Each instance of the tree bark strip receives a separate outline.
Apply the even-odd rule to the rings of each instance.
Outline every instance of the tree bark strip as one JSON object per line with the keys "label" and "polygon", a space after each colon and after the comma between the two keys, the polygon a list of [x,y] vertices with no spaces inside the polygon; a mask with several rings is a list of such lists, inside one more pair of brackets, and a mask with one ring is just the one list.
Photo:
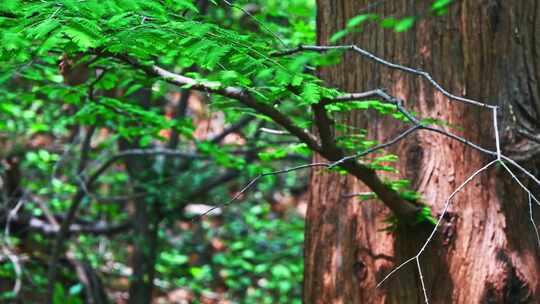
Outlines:
{"label": "tree bark strip", "polygon": [[[537,1],[485,1],[463,0],[451,5],[447,16],[421,18],[411,30],[398,34],[374,24],[363,25],[363,32],[346,37],[340,44],[356,44],[386,59],[430,72],[438,82],[453,93],[501,107],[499,127],[504,152],[515,157],[538,177],[539,160],[534,153],[538,143],[523,134],[539,135],[540,107],[540,5]],[[457,195],[434,240],[420,258],[430,303],[540,303],[540,253],[529,218],[527,195],[501,167],[494,167],[479,176]],[[424,303],[417,267],[412,263],[399,271],[380,288],[374,287],[394,267],[417,253],[429,232],[429,227],[400,228],[392,234],[381,230],[388,225],[382,221],[390,214],[388,208],[376,201],[362,201],[347,194],[368,190],[355,177],[341,176],[321,171],[312,172],[311,196],[307,217],[305,259],[304,303]],[[479,144],[494,149],[495,144],[491,113],[487,110],[449,101],[424,81],[364,60],[354,53],[345,53],[342,64],[321,69],[321,77],[329,84],[349,92],[359,92],[379,88],[387,88],[391,94],[405,100],[405,106],[422,117],[433,117],[461,127],[449,130]],[[446,199],[468,176],[492,159],[457,142],[434,133],[422,130],[388,151],[401,156],[397,167],[401,174],[386,177],[409,179],[436,215],[440,214]],[[328,45],[332,34],[344,28],[348,19],[362,13],[371,1],[361,0],[318,0],[318,45]],[[404,126],[388,118],[356,111],[341,118],[341,122],[368,129],[370,137],[382,142],[395,136]],[[428,10],[431,1],[388,0],[369,11],[384,16],[403,17],[422,14]],[[528,183],[537,195],[539,189]],[[533,214],[540,222],[540,211]]]}

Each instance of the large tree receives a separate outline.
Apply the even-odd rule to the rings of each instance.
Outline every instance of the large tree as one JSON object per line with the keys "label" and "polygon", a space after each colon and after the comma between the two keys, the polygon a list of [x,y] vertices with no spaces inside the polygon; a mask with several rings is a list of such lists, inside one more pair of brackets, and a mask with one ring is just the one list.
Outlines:
{"label": "large tree", "polygon": [[[540,303],[540,252],[529,214],[529,196],[503,166],[492,166],[479,174],[456,195],[434,237],[421,255],[390,276],[379,288],[375,287],[392,269],[417,254],[433,229],[430,225],[407,225],[402,220],[394,231],[386,231],[389,208],[375,200],[362,201],[355,193],[369,191],[354,177],[319,171],[313,173],[306,231],[304,303],[424,303],[421,277],[424,281],[427,296],[432,303]],[[540,4],[533,0],[512,2],[463,0],[450,6],[448,15],[425,18],[430,9],[428,1],[412,1],[400,0],[372,3],[368,0],[318,0],[318,44],[329,45],[332,34],[346,27],[347,20],[359,14],[370,13],[398,18],[423,15],[411,30],[397,34],[374,23],[364,25],[361,32],[345,37],[341,43],[357,45],[391,61],[420,68],[428,72],[451,93],[499,106],[498,115],[502,151],[533,171],[538,167],[538,140],[540,112],[540,44],[537,38],[540,33]],[[391,94],[403,99],[405,106],[424,118],[430,117],[442,120],[449,124],[446,129],[486,148],[496,149],[492,112],[489,108],[460,103],[449,99],[423,79],[365,59],[354,52],[346,53],[340,64],[320,70],[321,77],[329,83],[350,92],[384,88]],[[398,173],[387,177],[409,179],[436,216],[442,213],[447,199],[468,177],[493,159],[493,155],[487,155],[443,135],[423,130],[415,133],[388,150],[399,156]],[[370,137],[381,142],[387,141],[403,131],[404,127],[392,120],[363,112],[351,112],[341,118],[341,122],[367,129]],[[534,185],[518,175],[525,185],[534,190]]]}
{"label": "large tree", "polygon": [[[437,0],[433,6],[397,2],[319,2],[319,43],[328,44],[330,35],[345,26],[352,33],[362,21],[371,21],[362,32],[346,38],[362,46],[300,46],[312,37],[305,22],[287,14],[289,24],[270,13],[273,25],[251,15],[258,10],[223,1],[249,17],[249,22],[229,24],[229,14],[221,22],[200,16],[192,0],[26,1],[0,1],[0,36],[7,42],[0,45],[0,77],[2,100],[0,111],[8,114],[0,126],[11,134],[4,150],[12,150],[11,138],[22,139],[22,152],[6,153],[0,171],[4,171],[0,220],[8,235],[27,239],[23,232],[29,230],[56,238],[38,258],[48,263],[49,302],[68,302],[71,297],[66,288],[77,280],[84,285],[88,300],[103,301],[98,274],[87,260],[131,261],[130,303],[148,303],[151,299],[154,275],[177,286],[210,280],[210,273],[182,252],[185,243],[177,239],[185,230],[184,207],[190,202],[210,199],[211,190],[241,176],[254,178],[230,199],[190,219],[195,222],[241,198],[250,190],[270,188],[274,176],[314,167],[338,170],[351,177],[316,171],[313,176],[313,192],[308,222],[305,302],[406,303],[430,299],[437,302],[531,302],[538,297],[535,233],[527,211],[535,178],[534,157],[538,142],[537,53],[534,43],[535,20],[531,3],[523,1],[508,8],[493,1],[485,5],[460,2],[444,17],[430,16],[448,4],[448,0]],[[216,271],[214,275],[250,292],[251,281],[273,294],[279,288],[281,303],[290,297],[292,268],[263,266],[282,261],[284,247],[254,240],[269,254],[257,255],[248,244],[241,255],[237,247],[224,259],[241,272]],[[212,137],[196,135],[213,121],[187,110],[203,102],[198,98],[188,103],[188,91],[209,101],[231,125]],[[93,253],[99,239],[75,236],[85,233],[110,236],[130,230],[132,237],[115,239],[110,248],[115,260]],[[332,49],[347,51],[341,65],[320,70],[326,84],[312,74],[318,66],[334,63],[337,56],[313,54]],[[295,2],[263,1],[270,12],[297,12]],[[379,59],[365,50],[397,62],[426,69],[449,91],[444,91],[428,74]],[[271,272],[278,282],[266,284],[243,271],[251,266],[258,273]],[[402,32],[418,21],[413,31],[398,36],[379,28],[380,16],[392,16],[381,24]],[[302,159],[307,149],[320,155],[316,163],[287,167]],[[16,268],[18,264],[13,244],[0,248]],[[15,298],[25,280],[18,270],[10,297]],[[387,165],[396,158],[388,152],[400,155],[399,175]],[[38,141],[26,136],[41,136],[51,142],[42,146],[25,144]],[[77,279],[63,271],[71,264],[77,268]],[[52,150],[52,141],[66,147],[65,152]],[[280,250],[279,259],[271,258],[269,248]],[[42,204],[23,204],[29,196]],[[453,206],[447,199],[459,188]],[[39,294],[39,286],[27,285],[33,294]],[[377,196],[382,203],[359,200]],[[26,149],[51,148],[30,154]],[[235,132],[234,144],[224,138]],[[520,161],[529,171],[513,162],[509,156]],[[254,35],[245,31],[250,28],[261,28]],[[222,199],[230,189],[220,186]],[[104,269],[106,274],[116,273],[116,267]],[[410,191],[407,179],[421,195]],[[282,235],[272,223],[273,235]],[[509,60],[494,62],[502,54]],[[347,20],[353,15],[366,13],[370,14]],[[384,143],[376,146],[367,137]],[[503,139],[503,155],[497,138]],[[379,290],[374,286],[388,278]],[[511,169],[521,174],[510,178]],[[184,273],[179,264],[191,267]]]}

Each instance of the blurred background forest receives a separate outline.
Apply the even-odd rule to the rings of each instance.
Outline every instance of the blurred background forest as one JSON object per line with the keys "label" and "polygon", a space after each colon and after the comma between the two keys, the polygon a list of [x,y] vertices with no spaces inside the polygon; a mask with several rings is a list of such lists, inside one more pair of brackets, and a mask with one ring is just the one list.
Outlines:
{"label": "blurred background forest", "polygon": [[[0,6],[1,52],[4,65],[0,71],[0,220],[2,237],[0,259],[0,302],[42,303],[51,287],[54,303],[126,303],[130,293],[135,295],[145,288],[129,287],[134,275],[143,281],[152,279],[154,287],[151,297],[154,303],[300,303],[303,271],[303,240],[308,170],[261,179],[254,188],[239,200],[204,217],[199,217],[212,206],[226,202],[251,179],[262,172],[309,162],[311,152],[261,115],[231,107],[228,100],[203,93],[146,81],[142,76],[89,56],[72,57],[53,45],[70,33],[52,34],[52,24],[35,22],[32,26],[51,27],[45,34],[33,33],[36,44],[8,28],[17,8],[27,5],[19,1],[1,1]],[[197,15],[196,19],[245,34],[258,35],[263,39],[274,40],[270,35],[278,35],[282,42],[291,45],[315,43],[315,5],[313,0],[218,1],[200,0],[196,1],[177,1],[177,13]],[[179,66],[193,74],[202,73],[197,58],[207,54],[202,44],[199,51],[179,58]],[[57,1],[58,6],[42,7],[49,20],[71,9],[79,9],[77,1]],[[73,50],[86,43],[85,20],[71,23],[76,46],[66,44]],[[116,98],[120,93],[125,99],[151,104],[151,111],[142,111],[129,103],[120,104]],[[161,60],[174,67],[178,49],[172,48],[163,51]],[[115,14],[110,23],[127,21],[129,13]],[[205,58],[207,69],[219,64],[219,58]],[[142,11],[154,12],[142,2],[132,2]],[[39,14],[20,8],[21,16]],[[62,222],[70,222],[62,237]],[[113,2],[99,4],[104,10]],[[146,16],[136,20],[143,26]]]}

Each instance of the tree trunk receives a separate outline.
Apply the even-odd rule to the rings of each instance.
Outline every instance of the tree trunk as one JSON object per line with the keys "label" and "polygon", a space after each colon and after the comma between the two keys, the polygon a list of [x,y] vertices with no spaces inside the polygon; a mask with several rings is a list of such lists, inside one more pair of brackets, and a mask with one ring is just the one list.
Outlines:
{"label": "tree trunk", "polygon": [[[157,191],[156,183],[158,174],[153,167],[153,160],[152,156],[141,156],[133,155],[125,158],[124,162],[131,180],[132,186],[132,193],[147,193],[146,195],[137,197],[134,201],[133,230],[133,252],[131,258],[131,265],[133,272],[130,278],[129,295],[129,304],[146,304],[151,303],[154,284],[155,270],[155,264],[158,252],[158,228],[160,220],[159,215],[159,208],[161,203]],[[148,89],[141,89],[133,95],[138,99],[140,105],[145,108],[150,107],[151,97],[151,91]],[[130,142],[124,139],[120,139],[119,144],[120,150],[141,149],[139,145],[139,138],[135,138]]]}
{"label": "tree trunk", "polygon": [[[452,5],[448,14],[438,17],[430,16],[421,18],[410,31],[397,34],[376,24],[364,24],[362,32],[347,37],[340,44],[355,44],[388,60],[421,69],[428,72],[449,91],[457,95],[500,106],[499,126],[504,154],[517,159],[538,177],[540,125],[540,5],[537,0],[509,1],[461,0]],[[433,240],[419,259],[430,303],[540,303],[540,252],[529,214],[528,196],[501,166],[494,166],[479,175],[456,196]],[[424,303],[424,297],[418,270],[414,261],[393,275],[380,288],[375,287],[392,269],[417,253],[433,227],[399,227],[395,232],[383,231],[390,210],[375,200],[363,201],[349,194],[368,190],[353,177],[314,171],[311,180],[311,197],[308,209],[306,233],[304,303]],[[385,87],[392,95],[405,99],[405,106],[423,118],[433,117],[461,127],[442,127],[484,147],[495,150],[492,114],[490,110],[450,101],[423,80],[367,61],[353,53],[346,53],[341,64],[322,69],[319,74],[329,84],[349,92],[358,92]],[[449,195],[473,173],[493,159],[456,141],[435,133],[420,131],[386,151],[399,155],[400,159],[396,165],[400,173],[385,177],[409,179],[435,216],[439,216]],[[365,0],[318,0],[318,44],[327,45],[332,34],[344,28],[347,20],[371,7],[371,12],[384,16],[402,17],[423,14],[429,10],[430,1],[381,1],[375,7]],[[342,122],[367,129],[371,138],[383,142],[395,137],[406,126],[391,119],[363,112],[353,112],[341,118]],[[525,182],[537,195],[540,191],[530,182]],[[540,213],[537,206],[534,216],[540,221]]]}

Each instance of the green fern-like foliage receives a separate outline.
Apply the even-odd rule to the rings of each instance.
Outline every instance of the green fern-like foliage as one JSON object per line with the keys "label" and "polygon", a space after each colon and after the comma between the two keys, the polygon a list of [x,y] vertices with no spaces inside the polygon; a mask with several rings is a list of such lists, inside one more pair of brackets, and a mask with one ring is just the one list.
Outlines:
{"label": "green fern-like foliage", "polygon": [[[261,99],[272,103],[276,98],[291,97],[304,100],[307,104],[317,102],[325,92],[314,77],[303,74],[303,66],[291,59],[284,58],[276,59],[269,56],[277,42],[252,35],[242,34],[205,21],[197,20],[196,7],[189,1],[155,1],[151,0],[137,1],[91,1],[59,0],[45,2],[35,1],[33,5],[21,5],[16,2],[9,6],[9,12],[18,14],[21,18],[13,22],[6,18],[2,21],[5,36],[4,40],[11,42],[2,46],[0,56],[4,60],[10,60],[11,56],[31,44],[35,53],[44,54],[48,52],[69,53],[91,52],[97,50],[114,54],[125,54],[146,63],[163,64],[181,69],[195,65],[203,69],[203,73],[192,75],[203,80],[218,80],[230,85],[247,88],[256,92]],[[296,87],[291,92],[287,86]]]}
{"label": "green fern-like foliage", "polygon": [[[75,0],[29,1],[24,2],[12,0],[4,3],[1,9],[9,16],[0,17],[1,33],[7,43],[0,46],[0,59],[9,70],[1,71],[8,76],[18,72],[25,77],[60,84],[59,80],[51,73],[56,63],[46,56],[66,54],[94,67],[108,67],[106,77],[94,79],[94,87],[106,90],[117,87],[130,94],[143,86],[167,87],[163,80],[143,80],[147,76],[117,58],[122,57],[132,58],[143,65],[155,64],[185,74],[202,82],[216,81],[222,85],[238,87],[247,91],[260,102],[272,105],[291,117],[298,126],[305,128],[311,127],[310,106],[325,98],[334,97],[340,94],[337,90],[328,88],[315,76],[305,72],[306,66],[316,66],[336,62],[331,58],[336,54],[325,55],[313,54],[283,57],[271,56],[282,43],[271,35],[258,35],[226,28],[201,17],[192,1],[131,0],[81,1]],[[159,139],[159,130],[166,129],[178,124],[185,126],[180,122],[170,122],[153,113],[151,109],[141,109],[131,101],[128,93],[121,101],[114,98],[101,99],[91,103],[85,101],[85,88],[92,79],[80,86],[80,90],[76,95],[71,88],[61,88],[61,95],[68,98],[79,107],[78,113],[67,122],[106,123],[127,138],[138,136],[149,136]],[[330,113],[358,110],[374,110],[384,115],[390,115],[399,120],[407,120],[395,107],[375,100],[327,104],[325,109]],[[369,146],[367,137],[340,137],[338,144],[350,153]],[[215,98],[215,105],[222,110],[238,111],[264,118],[261,114],[225,98]],[[392,167],[367,159],[366,164],[376,170],[393,171]],[[351,19],[347,26],[355,27],[376,17],[370,16]],[[49,62],[41,65],[28,65],[35,58],[48,58]],[[196,72],[189,69],[194,66],[198,67]]]}
{"label": "green fern-like foliage", "polygon": [[[155,95],[159,95],[160,89],[167,86],[163,79],[149,80],[143,72],[128,65],[118,58],[131,58],[143,65],[155,64],[189,76],[201,82],[217,81],[221,86],[232,86],[244,89],[260,102],[269,104],[285,113],[301,128],[311,128],[311,105],[323,99],[338,96],[340,92],[325,86],[321,80],[306,71],[306,66],[317,66],[336,62],[335,55],[303,54],[297,56],[277,57],[271,56],[281,44],[273,35],[258,35],[225,27],[200,16],[193,1],[133,0],[72,0],[26,1],[8,0],[0,8],[0,35],[6,43],[0,44],[0,79],[19,75],[54,87],[48,93],[69,100],[79,108],[78,113],[65,123],[105,123],[125,137],[150,136],[159,139],[159,130],[179,125],[185,130],[185,123],[164,120],[151,109],[143,109],[130,100],[130,94],[145,86],[157,89]],[[80,64],[89,64],[91,68],[107,67],[106,77],[94,76],[77,88],[62,87],[60,78],[53,73],[56,63],[54,58],[62,55],[78,59]],[[374,100],[326,104],[326,109],[330,115],[339,112],[358,110],[374,110],[383,115],[390,115],[399,120],[407,120],[394,106]],[[126,93],[122,99],[104,98],[88,103],[86,99],[86,91],[91,82],[94,88],[107,90],[117,87]],[[339,137],[338,144],[351,154],[372,144],[366,137],[353,136]],[[264,116],[226,98],[214,98],[214,106],[229,112],[237,111],[263,118]],[[378,16],[357,16],[348,22],[348,27],[353,28]],[[376,170],[392,171],[391,167],[366,159],[370,167]],[[437,5],[444,8],[447,2],[439,1]],[[32,64],[36,59],[43,62]]]}

